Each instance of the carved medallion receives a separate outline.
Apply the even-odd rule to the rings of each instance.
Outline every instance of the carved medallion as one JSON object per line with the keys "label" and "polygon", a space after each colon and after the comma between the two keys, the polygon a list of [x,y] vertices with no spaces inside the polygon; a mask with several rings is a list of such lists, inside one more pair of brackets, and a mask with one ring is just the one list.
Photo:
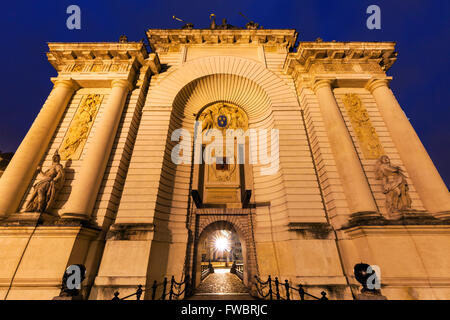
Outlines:
{"label": "carved medallion", "polygon": [[376,159],[383,155],[384,151],[379,141],[379,139],[374,127],[372,125],[369,116],[358,95],[354,94],[345,94],[342,99],[349,118],[360,145],[363,155],[368,159]]}
{"label": "carved medallion", "polygon": [[248,118],[244,111],[240,108],[231,104],[223,102],[219,102],[212,105],[204,109],[200,115],[199,115],[197,120],[202,122],[202,132],[206,131],[210,129],[216,129],[220,130],[233,129],[233,130],[240,129],[244,130],[244,131],[248,129]]}
{"label": "carved medallion", "polygon": [[72,159],[73,160],[78,160],[80,156],[99,109],[103,96],[98,94],[90,94],[85,96],[77,110],[68,130],[59,149],[62,160]]}

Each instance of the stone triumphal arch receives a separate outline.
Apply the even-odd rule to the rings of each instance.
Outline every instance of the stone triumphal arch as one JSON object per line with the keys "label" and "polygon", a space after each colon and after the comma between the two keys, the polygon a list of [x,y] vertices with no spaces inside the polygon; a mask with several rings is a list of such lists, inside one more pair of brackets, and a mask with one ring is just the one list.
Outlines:
{"label": "stone triumphal arch", "polygon": [[[450,200],[446,186],[388,85],[393,78],[386,73],[397,58],[394,42],[300,42],[296,47],[297,31],[290,29],[264,30],[249,24],[246,29],[228,28],[166,30],[150,29],[146,32],[151,51],[141,42],[128,42],[125,36],[115,43],[49,43],[48,59],[57,72],[51,93],[0,179],[0,295],[1,299],[51,299],[60,294],[62,276],[69,265],[85,265],[86,271],[80,295],[87,299],[111,299],[118,290],[123,297],[136,291],[138,284],[148,289],[166,277],[189,282],[194,290],[200,285],[205,266],[217,258],[217,265],[239,261],[243,284],[250,288],[255,278],[279,277],[318,295],[325,289],[330,299],[357,299],[361,286],[353,274],[355,264],[362,262],[378,266],[381,273],[381,293],[389,299],[450,299]],[[237,245],[232,253],[213,254],[207,241],[221,233]],[[143,296],[151,299],[150,289]]]}

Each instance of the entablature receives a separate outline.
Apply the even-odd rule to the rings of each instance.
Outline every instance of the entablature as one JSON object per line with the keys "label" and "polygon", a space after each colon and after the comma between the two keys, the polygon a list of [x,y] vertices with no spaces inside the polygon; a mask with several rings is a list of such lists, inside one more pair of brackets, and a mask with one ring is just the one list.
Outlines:
{"label": "entablature", "polygon": [[153,53],[149,54],[142,42],[110,43],[48,43],[49,51],[47,55],[49,61],[58,72],[58,77],[69,77],[82,86],[100,87],[104,86],[108,87],[111,81],[117,79],[123,79],[133,82],[136,75],[142,67],[150,69],[153,74],[159,73],[161,67],[157,54]]}
{"label": "entablature", "polygon": [[397,58],[397,52],[395,52],[395,42],[328,42],[316,41],[314,42],[300,42],[297,51],[293,53],[289,53],[285,66],[285,72],[291,74],[296,78],[301,74],[337,76],[341,74],[384,74],[390,68]]}
{"label": "entablature", "polygon": [[180,50],[183,45],[203,45],[207,46],[214,45],[224,45],[237,44],[273,47],[279,47],[288,50],[294,46],[297,38],[297,32],[293,29],[259,29],[255,30],[233,29],[222,30],[214,29],[149,29],[146,33],[152,51],[157,53],[172,52],[176,52]]}

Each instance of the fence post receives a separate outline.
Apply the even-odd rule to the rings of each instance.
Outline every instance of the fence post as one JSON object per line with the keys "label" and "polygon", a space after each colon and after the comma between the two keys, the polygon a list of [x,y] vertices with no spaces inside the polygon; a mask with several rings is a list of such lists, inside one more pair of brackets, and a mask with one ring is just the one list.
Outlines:
{"label": "fence post", "polygon": [[165,300],[166,293],[167,281],[167,277],[165,277],[163,283],[163,287],[162,298],[161,296],[162,300]]}
{"label": "fence post", "polygon": [[327,296],[326,298],[326,293],[327,292],[323,291],[321,293],[322,297],[318,300],[328,300]]}
{"label": "fence post", "polygon": [[276,277],[275,280],[276,292],[276,296],[277,300],[280,300],[279,285],[278,277]]}
{"label": "fence post", "polygon": [[185,297],[188,296],[190,296],[190,277],[188,273],[185,277]]}
{"label": "fence post", "polygon": [[155,300],[157,286],[157,282],[155,279],[152,286],[152,300]]}
{"label": "fence post", "polygon": [[271,280],[272,282],[270,274],[268,277],[269,289],[270,300],[273,300],[272,291],[272,285]]}
{"label": "fence post", "polygon": [[298,285],[299,289],[298,289],[301,300],[304,300],[304,297],[305,293],[303,288],[301,284]]}
{"label": "fence post", "polygon": [[114,298],[113,296],[112,300],[116,301],[120,300],[119,296],[119,292],[117,291],[115,292],[114,293]]}
{"label": "fence post", "polygon": [[290,300],[290,294],[289,289],[290,289],[288,280],[286,278],[285,282],[284,287],[285,285],[286,296],[286,300]]}
{"label": "fence post", "polygon": [[142,289],[142,285],[138,285],[138,290],[137,288],[136,294],[137,300],[140,300],[143,290]]}
{"label": "fence post", "polygon": [[173,290],[174,282],[175,280],[173,275],[172,274],[171,281],[171,282],[169,294],[169,300],[172,300]]}

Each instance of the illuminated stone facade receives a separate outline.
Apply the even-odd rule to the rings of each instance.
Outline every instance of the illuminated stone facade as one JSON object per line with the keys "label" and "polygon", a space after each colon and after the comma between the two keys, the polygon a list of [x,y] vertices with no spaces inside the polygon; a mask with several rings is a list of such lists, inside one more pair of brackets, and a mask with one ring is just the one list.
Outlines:
{"label": "illuminated stone facade", "polygon": [[[235,232],[239,237],[244,263],[244,283],[248,286],[257,274],[263,279],[269,275],[304,285],[310,293],[317,295],[325,289],[330,299],[353,299],[361,288],[353,275],[353,266],[360,262],[380,266],[382,293],[389,299],[450,299],[450,200],[448,190],[389,87],[390,77],[385,74],[396,59],[395,42],[301,42],[293,49],[297,36],[296,30],[161,30],[151,29],[146,32],[153,53],[148,53],[143,43],[49,43],[48,58],[59,74],[52,80],[54,88],[0,180],[0,298],[5,299],[50,299],[59,294],[62,275],[69,264],[84,264],[88,270],[82,293],[88,299],[112,299],[114,291],[120,290],[122,296],[134,292],[139,283],[148,288],[154,281],[174,275],[177,280],[189,274],[197,287],[200,281],[201,245],[213,231],[226,230]],[[278,130],[278,143],[262,148],[277,159],[277,171],[263,175],[267,163],[249,163],[247,151],[244,164],[175,164],[171,156],[179,141],[172,141],[174,130],[184,129],[194,137],[195,120],[202,120],[202,131],[226,126],[246,130]],[[24,211],[41,177],[36,168],[49,169],[56,150],[61,156],[65,179],[49,209],[42,213]],[[228,149],[224,154],[215,154],[216,158],[229,159]],[[192,149],[195,141],[182,140]]]}

